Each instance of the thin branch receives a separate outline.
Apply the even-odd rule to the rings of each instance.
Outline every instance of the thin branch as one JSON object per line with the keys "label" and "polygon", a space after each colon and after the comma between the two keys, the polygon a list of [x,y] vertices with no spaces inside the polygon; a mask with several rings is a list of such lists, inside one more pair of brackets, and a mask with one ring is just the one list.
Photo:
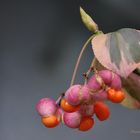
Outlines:
{"label": "thin branch", "polygon": [[95,34],[93,35],[88,39],[84,45],[81,50],[78,58],[76,63],[72,77],[70,85],[71,87],[74,83],[75,78],[77,71],[77,70],[79,66],[80,61],[83,54],[83,53],[87,47],[90,42],[93,38],[94,37],[97,35]]}
{"label": "thin branch", "polygon": [[66,93],[62,93],[58,98],[56,101],[56,104],[59,105],[60,105],[60,103],[65,94]]}
{"label": "thin branch", "polygon": [[89,75],[91,72],[92,71],[97,72],[95,65],[96,61],[95,55],[94,57],[89,68],[86,73],[83,74],[83,75],[85,78],[85,83],[86,85],[88,78],[89,80]]}

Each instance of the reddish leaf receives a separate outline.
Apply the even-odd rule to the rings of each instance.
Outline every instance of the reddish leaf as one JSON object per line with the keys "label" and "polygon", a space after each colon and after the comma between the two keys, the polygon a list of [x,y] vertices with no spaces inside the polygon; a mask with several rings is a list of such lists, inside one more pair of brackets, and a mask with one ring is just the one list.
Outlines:
{"label": "reddish leaf", "polygon": [[133,71],[138,67],[140,66],[140,32],[134,29],[125,28],[125,29],[118,30],[118,31],[106,34],[101,34],[92,39],[92,44],[94,53],[96,57],[101,64],[108,69],[113,71],[118,74],[122,77],[126,78]]}

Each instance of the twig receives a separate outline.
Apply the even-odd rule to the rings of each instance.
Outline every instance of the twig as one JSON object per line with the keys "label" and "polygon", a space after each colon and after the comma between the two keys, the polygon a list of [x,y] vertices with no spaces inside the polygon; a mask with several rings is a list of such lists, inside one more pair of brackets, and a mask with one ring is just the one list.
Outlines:
{"label": "twig", "polygon": [[74,83],[74,82],[77,71],[81,58],[83,54],[83,53],[87,47],[90,42],[93,38],[94,37],[97,35],[95,34],[90,37],[89,38],[84,45],[81,50],[76,63],[72,77],[70,85],[71,87]]}
{"label": "twig", "polygon": [[97,72],[95,65],[96,61],[96,60],[95,56],[94,59],[93,59],[89,68],[86,73],[83,74],[84,78],[85,76],[85,80],[84,84],[87,84],[87,80],[89,79],[89,75],[91,72],[92,71]]}
{"label": "twig", "polygon": [[58,98],[56,101],[56,104],[60,106],[60,103],[65,94],[66,93],[62,93]]}

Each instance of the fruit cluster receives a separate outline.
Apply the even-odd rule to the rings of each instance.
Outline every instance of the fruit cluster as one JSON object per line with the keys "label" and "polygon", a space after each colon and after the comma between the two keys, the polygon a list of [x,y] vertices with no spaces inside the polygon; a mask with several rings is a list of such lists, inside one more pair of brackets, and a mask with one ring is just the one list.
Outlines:
{"label": "fruit cluster", "polygon": [[121,89],[121,80],[119,76],[111,71],[107,70],[103,70],[99,71],[94,73],[96,74],[92,75],[85,85],[72,85],[65,93],[60,99],[59,102],[56,102],[51,99],[47,98],[44,98],[40,100],[36,107],[38,112],[42,118],[42,122],[46,127],[51,128],[57,126],[61,121],[67,126],[71,128],[77,128],[81,131],[86,131],[92,128],[94,124],[94,114],[101,121],[103,121],[109,118],[110,114],[110,112],[109,107],[104,102],[108,100],[114,103],[119,103],[123,101],[125,97],[124,93]]}

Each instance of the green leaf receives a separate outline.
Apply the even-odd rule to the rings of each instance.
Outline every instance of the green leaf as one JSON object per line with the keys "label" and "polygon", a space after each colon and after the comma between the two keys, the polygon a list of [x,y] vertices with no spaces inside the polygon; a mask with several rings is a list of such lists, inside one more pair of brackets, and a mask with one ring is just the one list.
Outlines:
{"label": "green leaf", "polygon": [[80,13],[82,20],[84,24],[88,29],[90,31],[95,32],[93,33],[97,32],[98,28],[97,24],[96,24],[90,16],[80,7]]}
{"label": "green leaf", "polygon": [[94,53],[99,62],[105,67],[110,70],[118,74],[122,77],[127,78],[136,68],[140,66],[140,32],[134,29],[126,28],[118,30],[118,31],[106,34],[100,34],[93,38],[92,43]]}

